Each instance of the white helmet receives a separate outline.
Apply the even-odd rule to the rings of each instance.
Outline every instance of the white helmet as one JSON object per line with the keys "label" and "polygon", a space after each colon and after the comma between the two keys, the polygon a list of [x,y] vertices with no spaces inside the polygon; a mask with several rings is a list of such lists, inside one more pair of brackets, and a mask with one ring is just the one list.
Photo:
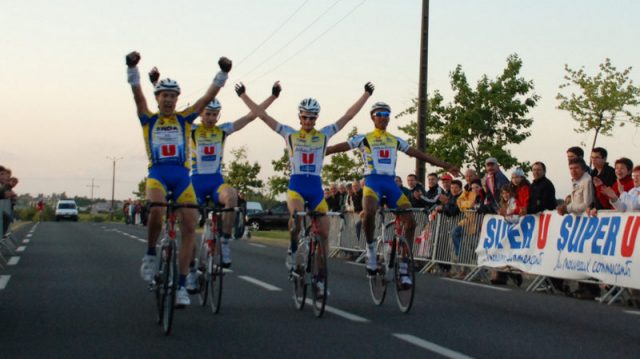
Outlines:
{"label": "white helmet", "polygon": [[370,110],[370,114],[377,110],[382,110],[386,111],[391,112],[391,107],[387,104],[384,102],[377,102],[373,104]]}
{"label": "white helmet", "polygon": [[154,94],[157,94],[163,91],[168,91],[175,92],[179,95],[181,91],[179,86],[177,82],[169,78],[167,78],[159,81],[156,85],[154,90]]}
{"label": "white helmet", "polygon": [[216,98],[208,104],[205,109],[210,110],[219,110],[221,109],[221,105],[217,98]]}
{"label": "white helmet", "polygon": [[319,103],[316,99],[312,98],[305,98],[300,102],[298,107],[299,111],[304,111],[314,113],[319,113],[321,108]]}

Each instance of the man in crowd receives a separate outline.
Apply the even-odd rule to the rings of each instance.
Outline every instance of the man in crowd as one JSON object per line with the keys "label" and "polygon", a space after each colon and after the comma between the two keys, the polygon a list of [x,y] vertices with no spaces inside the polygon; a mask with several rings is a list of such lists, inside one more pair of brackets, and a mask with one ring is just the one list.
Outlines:
{"label": "man in crowd", "polygon": [[493,157],[485,159],[485,170],[486,174],[482,181],[486,193],[485,202],[489,210],[493,213],[497,213],[500,206],[500,189],[505,185],[509,183],[509,179],[504,175],[500,169],[497,159]]}
{"label": "man in crowd", "polygon": [[602,189],[602,185],[610,187],[616,182],[616,174],[614,168],[609,165],[607,161],[607,150],[601,147],[594,147],[591,153],[591,160],[593,167],[590,173],[594,185],[595,190],[593,203],[590,204],[590,208],[596,210],[609,209],[613,208],[606,197],[600,193]]}
{"label": "man in crowd", "polygon": [[546,176],[546,165],[542,162],[537,162],[533,163],[532,170],[533,180],[530,186],[530,192],[529,201],[527,209],[528,213],[533,214],[542,212],[546,210],[551,210],[555,209],[557,205],[556,200],[555,188],[553,184]]}

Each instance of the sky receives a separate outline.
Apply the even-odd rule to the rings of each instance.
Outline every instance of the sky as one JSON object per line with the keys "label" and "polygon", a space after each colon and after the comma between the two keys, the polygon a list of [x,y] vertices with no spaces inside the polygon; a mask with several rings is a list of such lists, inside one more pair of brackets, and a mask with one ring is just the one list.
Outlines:
{"label": "sky", "polygon": [[[156,65],[164,76],[178,80],[182,89],[179,106],[194,102],[207,88],[218,69],[217,58],[227,56],[235,62],[227,85],[218,96],[223,106],[221,122],[234,121],[249,111],[233,91],[233,83],[243,81],[251,98],[260,102],[269,95],[272,82],[280,80],[284,91],[268,111],[277,121],[297,127],[297,103],[304,97],[316,97],[322,106],[318,127],[335,122],[362,93],[365,82],[372,81],[377,87],[368,104],[385,100],[397,114],[409,106],[418,93],[422,1],[336,0],[134,1],[27,0],[4,2],[0,14],[0,80],[0,96],[3,106],[0,163],[11,168],[20,181],[16,192],[90,196],[94,179],[94,197],[111,198],[112,158],[116,160],[115,199],[128,199],[148,170],[142,135],[129,85],[126,81],[125,54],[135,49],[141,53],[140,69],[143,74]],[[448,75],[459,63],[473,85],[484,73],[493,79],[504,69],[508,55],[517,53],[523,61],[522,77],[534,81],[535,91],[542,98],[530,114],[534,121],[529,139],[509,148],[520,161],[545,161],[549,177],[555,184],[560,198],[571,191],[565,149],[574,145],[590,146],[593,134],[576,134],[577,123],[564,111],[557,109],[558,86],[563,82],[565,64],[594,74],[607,56],[619,70],[639,64],[640,1],[603,1],[431,0],[430,5],[428,91],[440,90],[448,103],[452,98]],[[283,139],[258,119],[229,138],[226,144],[226,160],[232,149],[246,146],[249,159],[262,165],[261,179],[274,175],[270,161],[279,158],[285,145]],[[630,125],[599,139],[598,144],[608,149],[610,162],[624,155],[639,163],[640,130]],[[342,142],[353,125],[363,132],[372,130],[367,106],[333,139],[332,143]],[[396,173],[404,178],[415,169],[415,161],[401,154]],[[412,118],[393,119],[388,130],[396,135],[405,136],[396,129]],[[155,104],[150,86],[143,75],[143,89],[151,108]],[[630,74],[636,85],[640,80],[640,69],[634,68]]]}

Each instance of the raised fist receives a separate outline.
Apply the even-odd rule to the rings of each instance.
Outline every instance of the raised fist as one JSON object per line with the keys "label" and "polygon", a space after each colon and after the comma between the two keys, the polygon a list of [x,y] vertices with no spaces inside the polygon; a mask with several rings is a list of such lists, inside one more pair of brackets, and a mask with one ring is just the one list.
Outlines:
{"label": "raised fist", "polygon": [[140,54],[138,52],[134,51],[126,55],[126,65],[129,67],[136,67],[141,58]]}
{"label": "raised fist", "polygon": [[155,85],[159,79],[160,75],[160,73],[157,67],[153,67],[149,72],[149,79],[152,84]]}
{"label": "raised fist", "polygon": [[367,82],[364,86],[365,91],[371,95],[373,94],[375,87],[372,82]]}
{"label": "raised fist", "polygon": [[273,86],[272,89],[272,95],[278,98],[280,93],[282,89],[279,83],[279,81],[276,81]]}
{"label": "raised fist", "polygon": [[244,85],[245,84],[239,83],[235,85],[235,92],[236,92],[238,96],[240,96],[245,93],[246,89]]}
{"label": "raised fist", "polygon": [[221,57],[218,62],[218,64],[221,70],[222,71],[227,73],[230,72],[230,71],[232,67],[232,61],[229,59],[225,57]]}

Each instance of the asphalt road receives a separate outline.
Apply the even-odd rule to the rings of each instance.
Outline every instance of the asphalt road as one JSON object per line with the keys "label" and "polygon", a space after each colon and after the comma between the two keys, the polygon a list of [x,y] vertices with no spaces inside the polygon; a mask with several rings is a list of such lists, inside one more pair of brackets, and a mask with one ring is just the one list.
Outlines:
{"label": "asphalt road", "polygon": [[221,312],[215,316],[208,307],[199,307],[195,296],[191,307],[176,312],[172,334],[166,338],[155,321],[154,299],[139,275],[140,260],[146,246],[144,228],[115,224],[45,223],[20,227],[15,234],[22,248],[0,274],[0,356],[6,358],[144,358],[148,357],[257,358],[293,357],[302,358],[634,358],[640,357],[640,313],[623,306],[610,306],[553,295],[526,293],[520,289],[465,284],[428,275],[418,275],[415,305],[409,314],[399,313],[392,294],[380,308],[371,302],[363,267],[338,259],[329,261],[329,309],[323,318],[316,319],[308,306],[301,312],[294,308],[282,248],[244,241],[233,241],[233,268],[226,278]]}

